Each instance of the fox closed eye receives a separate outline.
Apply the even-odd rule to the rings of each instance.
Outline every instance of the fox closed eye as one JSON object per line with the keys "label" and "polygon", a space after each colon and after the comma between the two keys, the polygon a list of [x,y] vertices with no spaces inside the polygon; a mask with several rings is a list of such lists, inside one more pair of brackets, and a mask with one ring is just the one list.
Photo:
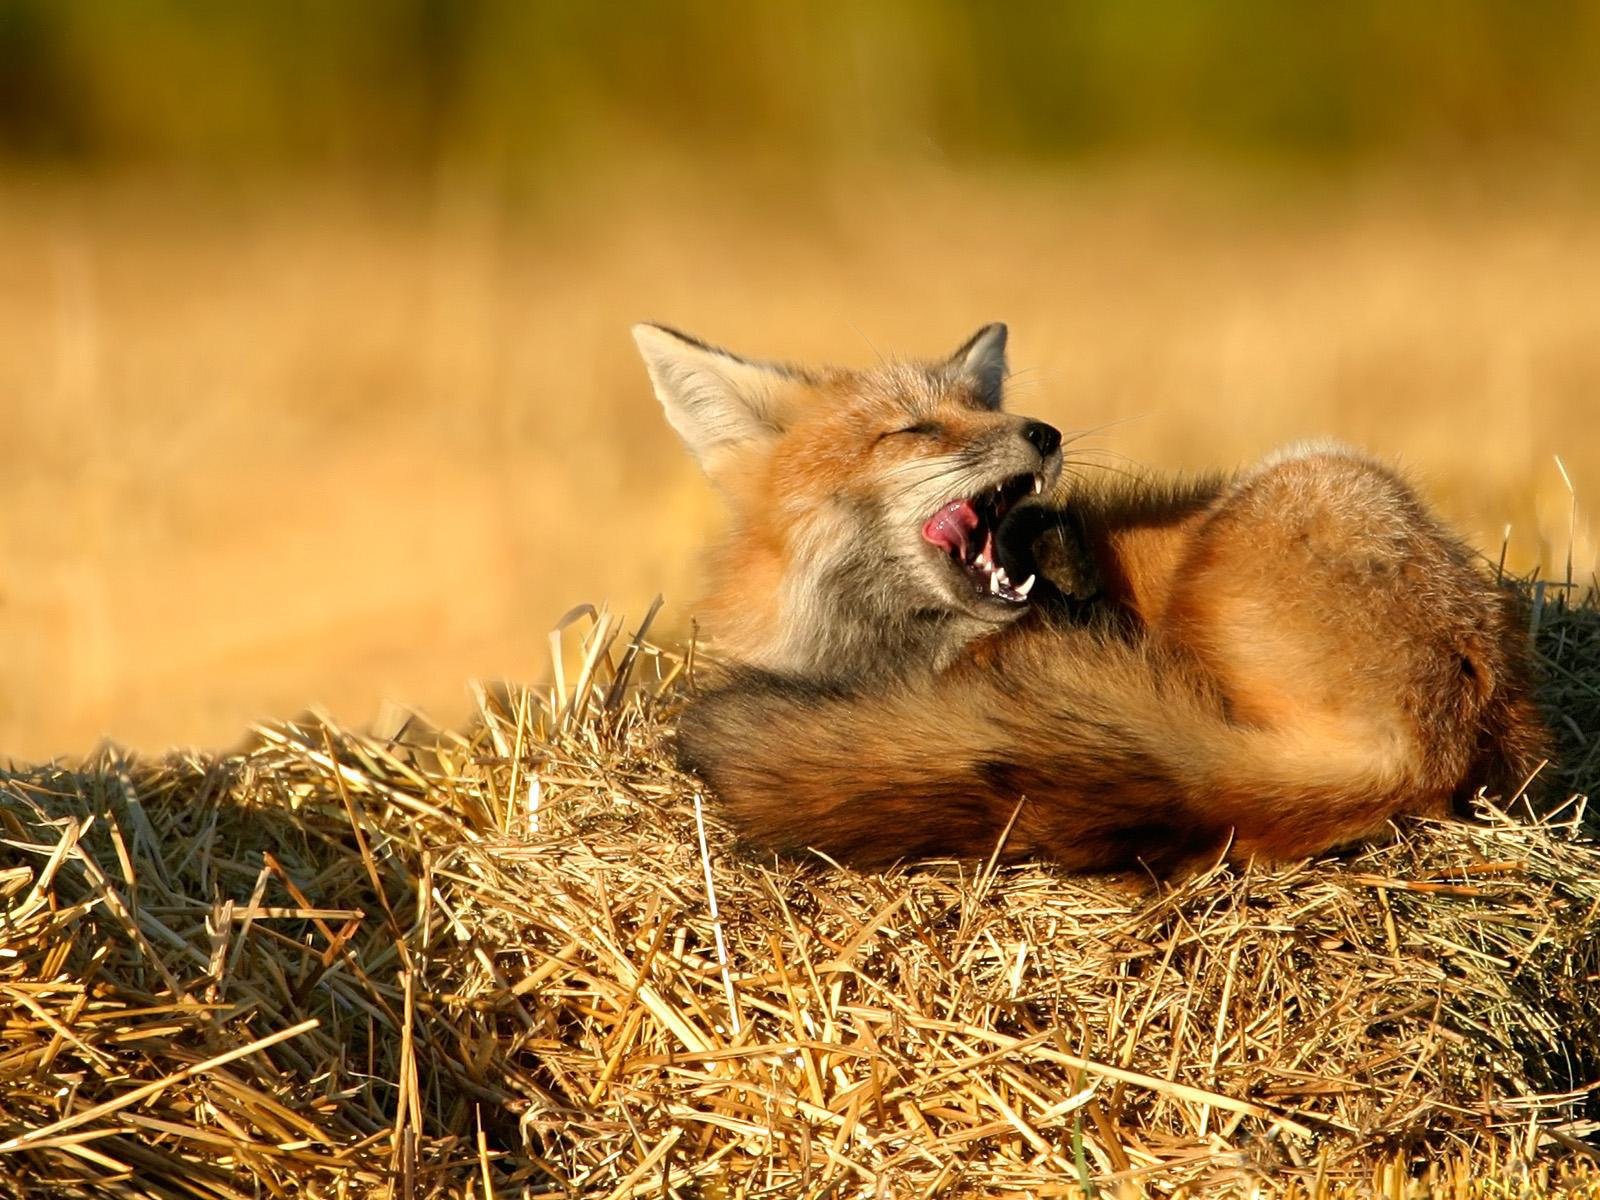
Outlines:
{"label": "fox closed eye", "polygon": [[932,436],[941,433],[941,428],[936,422],[929,420],[924,420],[899,429],[887,431],[879,435],[879,441],[892,437],[901,436]]}

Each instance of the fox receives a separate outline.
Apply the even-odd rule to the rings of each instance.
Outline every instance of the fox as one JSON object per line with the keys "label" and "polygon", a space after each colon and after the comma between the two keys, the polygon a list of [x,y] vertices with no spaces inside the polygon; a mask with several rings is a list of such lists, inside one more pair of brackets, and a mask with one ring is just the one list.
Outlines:
{"label": "fox", "polygon": [[1509,797],[1528,785],[1548,756],[1548,732],[1534,700],[1532,650],[1514,600],[1397,472],[1366,454],[1328,441],[1293,445],[1241,470],[1167,479],[1144,471],[1098,479],[1065,457],[1070,444],[1053,425],[1005,411],[1008,328],[992,322],[943,358],[884,362],[869,368],[807,367],[743,357],[662,324],[638,324],[633,333],[664,414],[723,500],[729,523],[709,550],[699,619],[720,654],[720,673],[693,694],[677,720],[677,758],[715,794],[737,831],[758,847],[871,869],[930,858],[1047,859],[1071,871],[1179,872],[1205,860],[1299,860],[1385,835],[1402,816],[1446,817],[1483,792]]}

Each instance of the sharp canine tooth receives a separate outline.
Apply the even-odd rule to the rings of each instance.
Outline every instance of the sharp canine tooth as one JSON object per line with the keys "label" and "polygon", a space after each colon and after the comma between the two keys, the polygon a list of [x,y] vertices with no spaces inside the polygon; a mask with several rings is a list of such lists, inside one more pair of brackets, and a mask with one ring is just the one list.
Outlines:
{"label": "sharp canine tooth", "polygon": [[1009,578],[1003,566],[995,568],[995,577],[1003,587],[1011,587]]}
{"label": "sharp canine tooth", "polygon": [[1000,586],[999,577],[998,572],[990,575],[990,590],[991,594],[999,595]]}
{"label": "sharp canine tooth", "polygon": [[1033,485],[1032,490],[1035,495],[1041,494],[1043,487],[1043,480],[1042,475],[1036,473],[1033,477]]}
{"label": "sharp canine tooth", "polygon": [[1027,579],[1015,587],[1015,591],[1024,598],[1028,596],[1035,582],[1036,578],[1035,574],[1030,574]]}

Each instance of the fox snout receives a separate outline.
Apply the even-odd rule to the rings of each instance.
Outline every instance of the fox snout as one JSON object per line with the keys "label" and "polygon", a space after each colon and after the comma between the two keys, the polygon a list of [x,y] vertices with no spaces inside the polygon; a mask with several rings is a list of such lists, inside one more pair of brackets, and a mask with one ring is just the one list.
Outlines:
{"label": "fox snout", "polygon": [[1028,420],[1021,429],[1021,437],[1035,448],[1042,459],[1049,459],[1061,446],[1061,433],[1055,427],[1037,420]]}
{"label": "fox snout", "polygon": [[1062,434],[1055,426],[1032,418],[1000,413],[985,416],[968,425],[969,449],[974,466],[1023,472],[1036,471],[1054,481],[1061,460]]}
{"label": "fox snout", "polygon": [[1062,464],[1063,435],[1055,426],[1032,418],[1003,413],[965,415],[940,425],[943,440],[929,447],[929,456],[942,456],[951,465],[951,475],[1006,476],[1012,474],[1037,474],[1048,484],[1053,484]]}

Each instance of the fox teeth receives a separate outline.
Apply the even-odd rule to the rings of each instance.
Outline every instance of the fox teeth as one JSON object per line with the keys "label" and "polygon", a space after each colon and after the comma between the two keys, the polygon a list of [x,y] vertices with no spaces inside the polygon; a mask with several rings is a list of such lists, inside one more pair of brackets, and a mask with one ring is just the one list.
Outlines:
{"label": "fox teeth", "polygon": [[1043,487],[1043,475],[1035,473],[1033,477],[1032,484],[1032,488],[1033,494],[1038,495],[1042,493]]}
{"label": "fox teeth", "polygon": [[1036,580],[1036,574],[1030,574],[1027,579],[1015,586],[1015,591],[1021,596],[1025,598],[1028,596]]}
{"label": "fox teeth", "polygon": [[1001,586],[1000,579],[1000,572],[997,571],[990,575],[989,588],[992,595],[999,595]]}
{"label": "fox teeth", "polygon": [[1011,586],[1009,578],[1003,566],[996,567],[992,578],[997,581],[1000,587],[1007,588]]}

